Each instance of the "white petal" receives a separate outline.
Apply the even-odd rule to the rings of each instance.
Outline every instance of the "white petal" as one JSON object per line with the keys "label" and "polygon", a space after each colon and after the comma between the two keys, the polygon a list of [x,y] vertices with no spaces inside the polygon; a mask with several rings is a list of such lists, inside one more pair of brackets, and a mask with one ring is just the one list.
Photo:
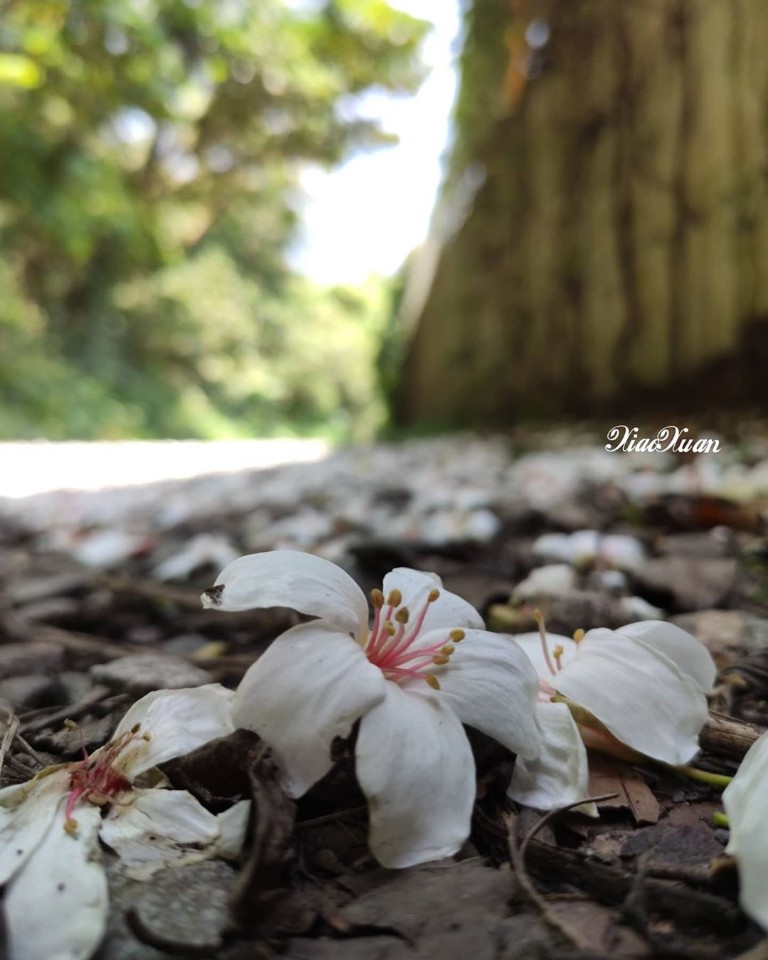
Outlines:
{"label": "white petal", "polygon": [[21,867],[42,841],[56,815],[60,803],[69,790],[70,773],[65,768],[46,776],[38,777],[22,785],[8,788],[3,792],[9,814],[0,830],[0,884],[4,883]]}
{"label": "white petal", "polygon": [[617,632],[630,637],[649,646],[668,657],[682,673],[692,678],[705,694],[711,691],[716,675],[716,666],[707,648],[695,637],[671,623],[655,620],[648,620],[622,626]]}
{"label": "white petal", "polygon": [[216,816],[219,834],[216,844],[216,854],[227,859],[237,859],[242,851],[251,811],[251,800],[242,800],[235,804],[227,810]]}
{"label": "white petal", "polygon": [[[538,632],[513,635],[513,639],[525,653],[532,664],[539,678],[554,685],[553,674],[544,655],[541,638]],[[552,666],[556,673],[556,664],[552,657],[552,652],[558,645],[564,647],[560,662],[563,666],[577,654],[579,647],[572,638],[547,632],[547,646]]]}
{"label": "white petal", "polygon": [[402,605],[407,607],[410,613],[412,622],[416,619],[426,603],[430,591],[437,588],[440,594],[437,600],[429,604],[422,628],[425,631],[441,628],[468,628],[483,629],[484,623],[478,612],[469,603],[458,596],[444,589],[438,575],[406,568],[396,568],[385,576],[382,589],[386,598],[392,589],[398,589],[402,595]]}
{"label": "white petal", "polygon": [[359,645],[349,637],[321,620],[296,626],[280,636],[249,669],[236,692],[233,715],[236,726],[256,731],[272,749],[274,760],[281,769],[285,788],[293,796],[300,796],[331,769],[330,747],[334,737],[347,737],[355,721],[383,699],[387,683],[380,670],[368,661]]}
{"label": "white petal", "polygon": [[476,789],[474,759],[460,722],[451,709],[436,696],[424,695],[388,682],[385,700],[366,714],[361,723],[356,745],[356,765],[358,780],[369,801],[371,851],[385,867],[401,868],[449,856],[457,852],[468,836]]}
{"label": "white petal", "polygon": [[357,634],[368,624],[368,605],[364,594],[348,574],[331,562],[314,555],[288,549],[244,556],[227,565],[217,579],[213,588],[202,595],[203,605],[226,611],[241,611],[255,608],[288,607],[301,613],[325,619],[342,631]]}
{"label": "white petal", "polygon": [[577,656],[570,660],[552,682],[558,691],[593,714],[619,740],[646,756],[675,765],[689,762],[698,750],[698,735],[708,716],[707,701],[697,684],[685,675],[663,654],[618,632],[596,628],[582,642]]}
{"label": "white petal", "polygon": [[[211,740],[233,732],[232,709],[234,693],[217,684],[207,684],[199,687],[154,691],[144,696],[131,707],[118,725],[112,739],[132,730],[136,724],[140,725],[139,736],[118,754],[116,764],[130,780],[154,766],[191,751]],[[151,737],[148,741],[140,738],[145,732]]]}
{"label": "white petal", "polygon": [[77,811],[78,828],[74,837],[65,831],[63,809],[52,822],[43,840],[12,881],[6,895],[5,908],[10,960],[85,960],[95,951],[105,932],[108,907],[107,881],[99,861],[98,830],[101,820],[101,809],[86,804]]}
{"label": "white petal", "polygon": [[740,881],[740,903],[747,913],[768,931],[768,889],[765,879],[768,874],[768,822],[764,814],[768,806],[768,734],[763,734],[747,753],[736,775],[723,794],[723,802],[730,826],[730,838],[726,851],[737,858]]}
{"label": "white petal", "polygon": [[[764,733],[750,748],[742,760],[735,776],[722,795],[723,803],[731,825],[740,822],[751,804],[753,797],[762,784],[768,785],[768,733]],[[732,831],[728,851],[734,853],[731,848],[735,837]]]}
{"label": "white petal", "polygon": [[102,841],[117,853],[125,865],[130,866],[137,863],[154,862],[160,866],[183,857],[188,846],[206,847],[218,840],[219,830],[216,816],[208,811],[187,791],[177,790],[147,789],[136,791],[133,800],[126,806],[113,805],[108,816],[103,820],[100,833]]}
{"label": "white petal", "polygon": [[[562,703],[540,702],[537,708],[537,718],[544,736],[541,752],[534,760],[527,760],[521,757],[517,758],[508,794],[515,801],[538,810],[548,810],[572,803],[588,796],[588,764],[587,753],[576,725],[567,706]],[[591,816],[598,816],[594,803],[581,805],[577,810]]]}
{"label": "white petal", "polygon": [[[457,645],[448,665],[435,670],[441,687],[437,696],[453,709],[462,722],[481,730],[515,752],[532,759],[538,752],[541,738],[534,716],[539,689],[536,673],[527,656],[511,637],[480,630],[466,630],[464,639]],[[440,639],[440,632],[433,632],[418,638],[426,646]]]}

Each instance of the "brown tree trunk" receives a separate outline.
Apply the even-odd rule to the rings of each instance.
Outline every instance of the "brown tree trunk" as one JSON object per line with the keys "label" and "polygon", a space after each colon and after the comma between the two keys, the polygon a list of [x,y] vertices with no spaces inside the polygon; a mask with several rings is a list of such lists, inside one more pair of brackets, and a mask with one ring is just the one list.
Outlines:
{"label": "brown tree trunk", "polygon": [[[764,0],[510,0],[475,0],[470,14],[459,121],[460,167],[484,178],[461,225],[443,237],[427,298],[419,305],[412,289],[426,283],[417,264],[405,296],[406,321],[414,325],[397,402],[401,422],[453,423],[508,422],[521,416],[610,410],[613,402],[665,390],[668,396],[707,397],[724,361],[732,373],[718,375],[717,386],[768,403],[767,370],[754,357],[768,342],[768,5]],[[443,200],[448,212],[463,183],[458,169]]]}

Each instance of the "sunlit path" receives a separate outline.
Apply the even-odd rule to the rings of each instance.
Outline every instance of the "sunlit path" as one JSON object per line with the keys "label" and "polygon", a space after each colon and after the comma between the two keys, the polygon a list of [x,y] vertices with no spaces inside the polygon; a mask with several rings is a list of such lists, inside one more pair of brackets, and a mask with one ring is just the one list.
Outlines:
{"label": "sunlit path", "polygon": [[18,498],[55,490],[94,490],[106,487],[121,487],[245,470],[263,469],[289,463],[305,463],[321,459],[329,453],[331,446],[326,440],[280,438],[260,440],[187,441],[45,442],[22,442],[0,443],[0,496]]}

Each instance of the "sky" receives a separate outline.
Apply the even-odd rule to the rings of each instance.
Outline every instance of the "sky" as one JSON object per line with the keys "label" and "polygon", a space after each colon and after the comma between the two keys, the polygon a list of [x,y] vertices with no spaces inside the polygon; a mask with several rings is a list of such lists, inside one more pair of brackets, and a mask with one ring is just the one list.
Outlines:
{"label": "sky", "polygon": [[331,172],[315,166],[305,168],[300,181],[306,196],[301,213],[304,226],[290,255],[291,265],[320,283],[360,283],[372,274],[390,276],[398,270],[411,250],[425,239],[442,172],[441,158],[449,139],[450,113],[456,89],[455,63],[460,25],[459,0],[390,0],[391,5],[435,24],[422,49],[429,73],[415,97],[369,96],[364,102],[366,117],[379,117],[383,128],[400,136],[398,145],[356,155]]}

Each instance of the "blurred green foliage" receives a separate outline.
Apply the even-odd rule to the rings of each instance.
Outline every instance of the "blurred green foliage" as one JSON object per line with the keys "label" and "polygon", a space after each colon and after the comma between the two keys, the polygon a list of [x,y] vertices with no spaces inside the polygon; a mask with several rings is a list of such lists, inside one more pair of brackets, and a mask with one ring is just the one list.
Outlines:
{"label": "blurred green foliage", "polygon": [[382,132],[355,114],[355,97],[372,89],[413,90],[420,80],[418,47],[427,25],[389,7],[383,0],[257,0],[17,0],[4,6],[0,39],[0,436],[96,437],[248,435],[326,429],[343,436],[365,433],[377,418],[373,370],[377,344],[387,316],[386,288],[374,282],[357,291],[320,289],[285,268],[285,251],[295,225],[298,176],[302,162],[335,163],[349,150],[384,142]]}

